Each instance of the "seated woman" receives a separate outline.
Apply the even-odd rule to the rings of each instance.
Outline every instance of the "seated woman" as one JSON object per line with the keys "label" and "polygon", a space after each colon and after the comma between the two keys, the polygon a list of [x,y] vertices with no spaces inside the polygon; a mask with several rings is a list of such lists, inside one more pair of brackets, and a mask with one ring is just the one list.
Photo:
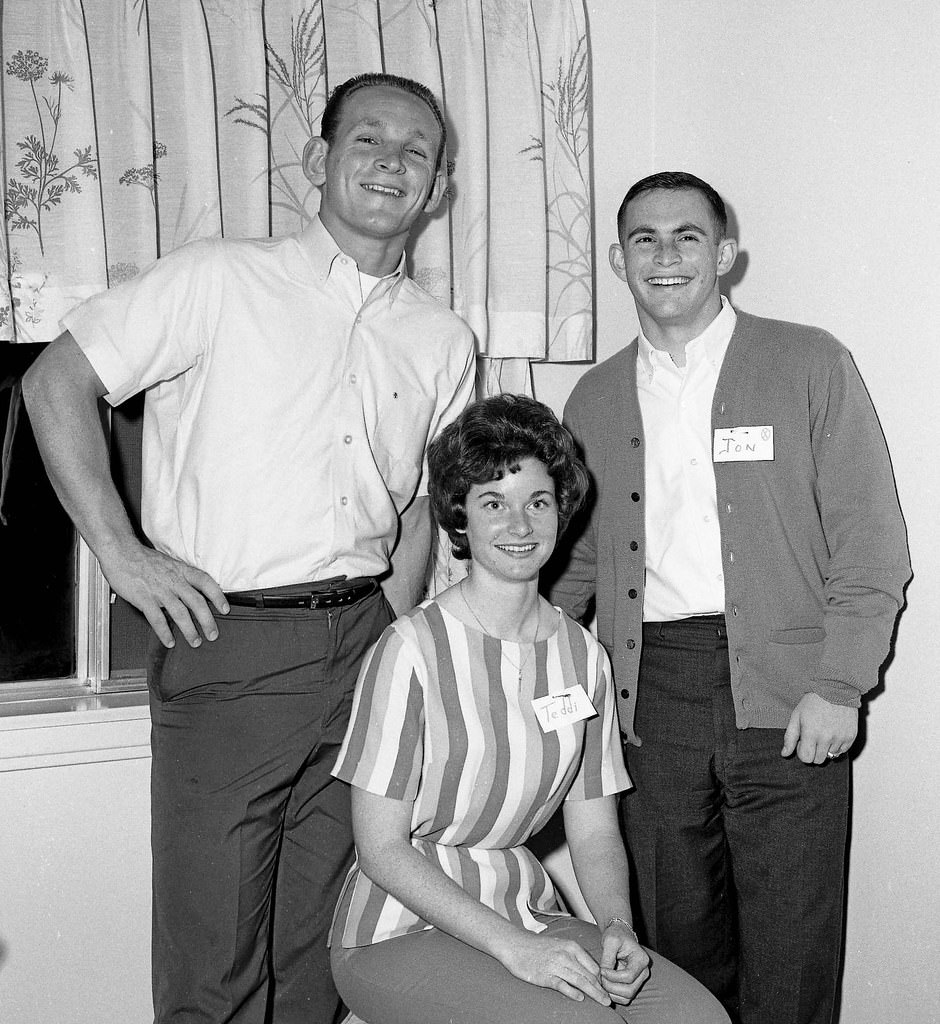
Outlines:
{"label": "seated woman", "polygon": [[[338,904],[332,934],[332,966],[338,990],[351,1010],[369,1024],[544,1024],[549,1021],[727,1024],[725,1012],[705,989],[674,965],[639,945],[631,925],[627,863],[615,811],[616,794],[630,786],[621,752],[608,658],[593,636],[538,596],[539,571],[551,554],[558,534],[582,502],[588,481],[568,434],[547,407],[522,396],[501,395],[473,405],[432,443],[429,453],[431,505],[458,558],[471,559],[469,577],[392,624],[369,654],[356,687],[352,719],[333,774],[351,783],[357,858]],[[563,911],[548,875],[524,844],[562,804],[566,834],[577,879],[599,928]]]}

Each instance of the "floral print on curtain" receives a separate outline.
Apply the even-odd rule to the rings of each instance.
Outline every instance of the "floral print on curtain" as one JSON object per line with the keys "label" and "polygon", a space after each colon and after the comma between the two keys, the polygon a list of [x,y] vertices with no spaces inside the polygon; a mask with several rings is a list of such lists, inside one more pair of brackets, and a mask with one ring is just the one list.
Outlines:
{"label": "floral print on curtain", "polygon": [[0,252],[7,271],[0,280],[0,341],[43,342],[57,336],[60,316],[91,293],[133,276],[156,256],[205,235],[268,236],[297,230],[317,211],[318,195],[301,172],[302,149],[317,127],[329,89],[353,73],[382,70],[422,80],[442,99],[449,126],[449,200],[417,232],[408,254],[414,279],[470,322],[485,361],[484,390],[529,390],[528,360],[584,360],[592,357],[592,259],[590,169],[588,159],[589,53],[583,0],[159,0],[7,0],[0,6],[3,229]]}

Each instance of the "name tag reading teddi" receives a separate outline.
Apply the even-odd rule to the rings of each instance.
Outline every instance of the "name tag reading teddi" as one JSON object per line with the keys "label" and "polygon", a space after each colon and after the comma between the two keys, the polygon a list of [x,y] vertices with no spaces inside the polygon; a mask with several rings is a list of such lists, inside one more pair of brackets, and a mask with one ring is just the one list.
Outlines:
{"label": "name tag reading teddi", "polygon": [[774,429],[772,425],[765,426],[748,426],[725,428],[715,428],[714,433],[713,462],[756,461],[774,461]]}
{"label": "name tag reading teddi", "polygon": [[576,684],[560,692],[532,700],[532,705],[543,732],[556,731],[563,727],[595,716],[596,712],[584,689],[580,685]]}

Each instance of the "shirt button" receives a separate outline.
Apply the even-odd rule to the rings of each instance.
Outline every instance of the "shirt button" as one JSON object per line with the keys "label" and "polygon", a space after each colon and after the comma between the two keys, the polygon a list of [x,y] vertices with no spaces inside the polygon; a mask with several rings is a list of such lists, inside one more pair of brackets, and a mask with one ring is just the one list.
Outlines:
{"label": "shirt button", "polygon": [[348,435],[345,435],[343,439],[344,443],[348,445],[352,443],[352,436],[347,434]]}
{"label": "shirt button", "polygon": [[355,374],[350,374],[349,379],[349,383],[354,385],[357,381],[357,378]]}
{"label": "shirt button", "polygon": [[638,543],[635,541],[631,541],[629,546],[631,551],[637,551],[638,549]]}
{"label": "shirt button", "polygon": [[632,447],[637,448],[640,446],[641,442],[640,438],[636,437],[632,437],[630,442]]}
{"label": "shirt button", "polygon": [[357,325],[361,324],[362,318],[361,316],[357,316],[355,319],[354,323]]}
{"label": "shirt button", "polygon": [[633,492],[632,491],[631,496],[632,501],[637,502],[641,501],[640,500],[640,494],[637,492]]}
{"label": "shirt button", "polygon": [[629,690],[625,688],[620,690],[620,695],[623,700],[629,698]]}
{"label": "shirt button", "polygon": [[708,515],[703,516],[703,521],[707,523],[711,521],[711,517]]}
{"label": "shirt button", "polygon": [[690,460],[690,464],[694,466],[698,465],[698,461],[697,458],[693,458]]}
{"label": "shirt button", "polygon": [[340,500],[341,505],[345,506],[348,505],[348,499],[346,496],[342,496]]}
{"label": "shirt button", "polygon": [[627,649],[632,650],[636,647],[636,642],[632,639],[628,639],[626,642]]}
{"label": "shirt button", "polygon": [[628,590],[628,594],[629,598],[634,599],[637,597],[638,593],[637,589],[632,588]]}

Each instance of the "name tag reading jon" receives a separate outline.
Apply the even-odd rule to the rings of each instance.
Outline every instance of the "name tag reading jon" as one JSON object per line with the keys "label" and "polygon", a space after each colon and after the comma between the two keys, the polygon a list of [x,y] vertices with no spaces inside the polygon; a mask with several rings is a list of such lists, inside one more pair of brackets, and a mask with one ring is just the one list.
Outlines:
{"label": "name tag reading jon", "polygon": [[556,731],[563,727],[596,715],[596,711],[583,688],[579,684],[575,685],[557,693],[532,700],[532,705],[543,732]]}
{"label": "name tag reading jon", "polygon": [[713,462],[754,461],[774,461],[774,446],[773,425],[720,428],[714,429]]}

